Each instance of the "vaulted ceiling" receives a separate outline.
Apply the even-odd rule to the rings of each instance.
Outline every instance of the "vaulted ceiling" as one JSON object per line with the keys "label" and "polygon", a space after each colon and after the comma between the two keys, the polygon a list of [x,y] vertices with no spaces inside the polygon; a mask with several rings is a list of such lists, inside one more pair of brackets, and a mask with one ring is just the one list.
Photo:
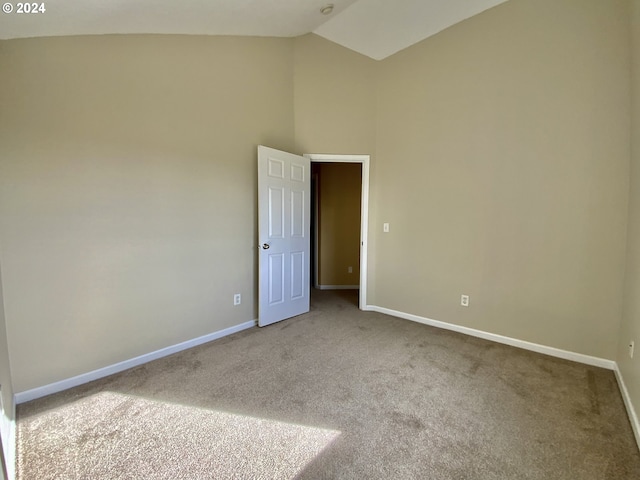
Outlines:
{"label": "vaulted ceiling", "polygon": [[[18,1],[3,2],[4,13],[0,14],[0,39],[72,35],[144,33],[210,35],[237,35],[291,37],[313,32],[334,42],[375,59],[381,59],[422,40],[450,26],[508,0],[181,0],[46,0],[37,2],[37,13],[17,13],[20,9]],[[334,8],[327,16],[320,11],[330,3]],[[33,2],[25,4],[32,8]]]}

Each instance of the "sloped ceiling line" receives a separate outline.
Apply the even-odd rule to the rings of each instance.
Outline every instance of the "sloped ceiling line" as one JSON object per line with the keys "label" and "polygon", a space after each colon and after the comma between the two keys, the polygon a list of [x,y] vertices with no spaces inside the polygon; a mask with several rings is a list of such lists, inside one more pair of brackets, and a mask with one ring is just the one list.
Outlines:
{"label": "sloped ceiling line", "polygon": [[[55,0],[36,2],[44,7],[32,13],[20,13],[19,2],[3,0],[3,11],[0,15],[0,39],[99,34],[173,34],[293,37],[313,32],[329,40],[379,61],[452,25],[508,0],[248,0],[131,0]],[[334,7],[331,15],[324,15],[319,11],[330,2]]]}

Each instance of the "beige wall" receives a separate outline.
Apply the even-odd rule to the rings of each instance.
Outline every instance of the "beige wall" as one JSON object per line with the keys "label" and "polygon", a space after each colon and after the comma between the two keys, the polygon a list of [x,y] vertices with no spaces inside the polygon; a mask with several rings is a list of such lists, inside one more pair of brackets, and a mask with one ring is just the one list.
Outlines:
{"label": "beige wall", "polygon": [[[0,41],[0,256],[2,260],[5,306],[15,391],[22,391],[61,380],[257,318],[256,195],[256,145],[263,143],[279,149],[293,149],[293,39],[124,35]],[[244,304],[233,308],[233,293],[243,293]]]}
{"label": "beige wall", "polygon": [[[631,180],[627,251],[627,266],[625,282],[624,313],[619,338],[617,357],[618,364],[637,414],[640,414],[640,0],[632,0],[632,9],[632,119]],[[633,360],[628,356],[628,345],[631,340],[635,341],[635,351]]]}
{"label": "beige wall", "polygon": [[[314,163],[314,170],[318,176],[318,283],[323,286],[350,286],[359,285],[360,279],[359,258],[360,254],[361,206],[361,164],[345,163]],[[352,272],[348,273],[348,267],[352,267]]]}
{"label": "beige wall", "polygon": [[312,34],[294,39],[294,88],[295,134],[296,151],[303,153],[374,154],[375,140],[376,109],[375,104],[375,73],[378,64],[373,60]]}
{"label": "beige wall", "polygon": [[[629,151],[629,34],[627,1],[587,0],[512,0],[462,23],[381,62],[378,83],[376,166],[377,170],[376,267],[376,305],[575,352],[614,359],[620,318],[627,216]],[[471,295],[471,307],[460,307],[460,294]],[[383,222],[390,222],[391,233],[381,233]]]}

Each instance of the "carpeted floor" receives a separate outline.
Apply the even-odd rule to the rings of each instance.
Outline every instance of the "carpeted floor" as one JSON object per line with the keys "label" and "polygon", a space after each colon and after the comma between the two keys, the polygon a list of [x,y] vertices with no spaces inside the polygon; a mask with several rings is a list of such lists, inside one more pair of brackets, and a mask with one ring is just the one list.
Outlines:
{"label": "carpeted floor", "polygon": [[349,479],[525,479],[636,480],[640,478],[640,458],[613,372],[570,362],[399,319],[357,309],[357,292],[315,291],[310,313],[262,329],[256,328],[45,398],[18,406],[18,479]]}

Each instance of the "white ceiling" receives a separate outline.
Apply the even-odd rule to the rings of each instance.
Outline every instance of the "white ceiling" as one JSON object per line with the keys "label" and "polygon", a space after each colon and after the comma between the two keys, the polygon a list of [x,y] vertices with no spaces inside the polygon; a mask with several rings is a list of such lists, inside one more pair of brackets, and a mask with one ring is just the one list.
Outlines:
{"label": "white ceiling", "polygon": [[[15,12],[18,1],[7,0],[14,8],[14,13],[0,13],[0,39],[71,35],[140,33],[216,35],[237,35],[291,37],[313,32],[327,39],[375,59],[382,59],[450,26],[507,0],[181,0],[39,0],[38,4],[44,3],[45,13],[19,14]],[[333,13],[327,16],[320,14],[320,8],[329,3],[334,5]]]}
{"label": "white ceiling", "polygon": [[443,30],[459,22],[508,0],[359,0],[340,13],[315,29],[315,33],[332,41],[375,59],[380,60]]}

